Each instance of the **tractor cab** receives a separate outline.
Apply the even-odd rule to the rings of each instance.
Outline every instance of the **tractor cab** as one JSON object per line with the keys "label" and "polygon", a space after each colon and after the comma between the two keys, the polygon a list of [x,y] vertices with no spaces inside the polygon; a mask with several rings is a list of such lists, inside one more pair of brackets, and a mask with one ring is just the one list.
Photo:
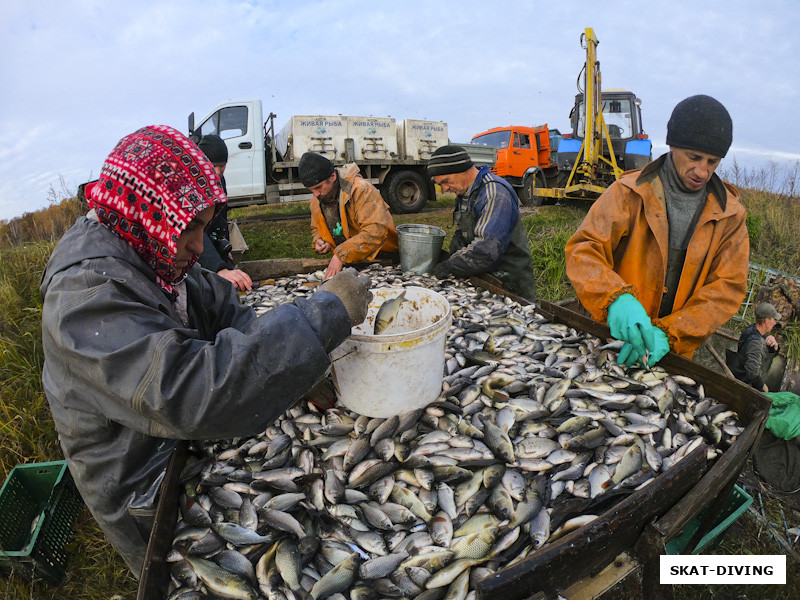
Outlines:
{"label": "tractor cab", "polygon": [[[648,138],[643,132],[641,113],[641,101],[630,90],[620,89],[602,90],[602,112],[612,143],[619,141],[624,144],[628,141]],[[573,138],[582,139],[586,127],[585,118],[586,118],[583,94],[578,94],[570,116],[571,123],[573,128]]]}
{"label": "tractor cab", "polygon": [[[616,162],[623,171],[642,168],[652,160],[652,144],[642,127],[641,100],[632,92],[625,89],[607,89],[602,91],[602,118],[608,133],[608,138],[613,148]],[[575,103],[570,113],[570,121],[572,128],[572,133],[559,148],[559,169],[564,170],[571,170],[580,150],[586,128],[586,107],[583,94],[576,94]],[[604,144],[603,155],[610,159],[609,148]]]}

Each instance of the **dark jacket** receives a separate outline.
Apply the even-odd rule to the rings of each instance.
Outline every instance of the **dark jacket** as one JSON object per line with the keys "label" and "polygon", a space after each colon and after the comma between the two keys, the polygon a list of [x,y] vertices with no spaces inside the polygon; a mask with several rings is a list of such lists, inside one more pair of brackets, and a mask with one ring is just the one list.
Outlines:
{"label": "dark jacket", "polygon": [[756,324],[751,324],[741,334],[738,343],[737,353],[727,361],[729,367],[736,378],[750,385],[759,391],[763,391],[764,381],[762,375],[762,366],[768,353],[768,349],[765,338],[756,328]]}
{"label": "dark jacket", "polygon": [[512,187],[503,179],[491,173],[487,165],[480,169],[471,188],[463,195],[457,197],[454,212],[454,221],[457,228],[450,245],[451,256],[440,268],[457,276],[466,276],[490,273],[502,282],[504,288],[521,296],[532,302],[536,300],[534,279],[529,242],[519,212],[519,201]]}
{"label": "dark jacket", "polygon": [[[232,270],[236,267],[226,248],[230,243],[230,236],[227,216],[228,208],[225,204],[213,218],[204,234],[204,246],[203,251],[198,260],[201,266],[216,273],[224,269]],[[226,181],[223,174],[220,178],[220,184],[227,195]]]}
{"label": "dark jacket", "polygon": [[350,321],[343,303],[327,291],[273,309],[257,319],[252,308],[241,306],[230,283],[194,265],[179,292],[187,301],[188,325],[183,323],[175,306],[156,283],[154,273],[129,245],[96,220],[81,217],[58,243],[47,265],[41,287],[43,309],[44,387],[65,457],[81,495],[104,532],[137,576],[141,569],[160,484],[170,453],[179,440],[229,438],[259,434],[324,376],[330,364],[328,353],[350,334]]}
{"label": "dark jacket", "polygon": [[227,269],[231,270],[235,268],[235,264],[225,249],[225,244],[230,245],[230,238],[227,216],[227,207],[223,207],[217,215],[213,218],[204,234],[204,245],[203,252],[199,257],[199,262],[201,266],[216,273],[223,269]]}

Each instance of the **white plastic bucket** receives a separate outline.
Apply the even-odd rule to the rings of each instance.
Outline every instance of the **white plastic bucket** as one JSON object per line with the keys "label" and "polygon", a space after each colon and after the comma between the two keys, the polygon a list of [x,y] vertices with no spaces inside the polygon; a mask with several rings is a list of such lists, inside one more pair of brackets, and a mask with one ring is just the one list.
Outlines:
{"label": "white plastic bucket", "polygon": [[[386,418],[426,406],[440,395],[444,368],[446,334],[452,319],[450,305],[443,296],[425,288],[410,286],[403,288],[377,288],[372,290],[374,296],[365,321],[352,329],[352,335],[331,353],[333,382],[339,399],[345,407],[363,415]],[[393,323],[380,335],[373,335],[375,317],[383,302],[400,294],[406,289],[405,299]]]}

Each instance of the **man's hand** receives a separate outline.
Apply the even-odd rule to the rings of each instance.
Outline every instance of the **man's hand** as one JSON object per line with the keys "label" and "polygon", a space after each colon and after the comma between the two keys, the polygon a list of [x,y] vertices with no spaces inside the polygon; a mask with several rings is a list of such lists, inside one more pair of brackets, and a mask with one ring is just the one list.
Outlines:
{"label": "man's hand", "polygon": [[317,238],[313,243],[313,248],[316,253],[321,254],[329,253],[332,249],[332,245],[328,242],[325,241],[321,238]]}
{"label": "man's hand", "polygon": [[764,393],[768,393],[769,391],[769,390],[766,384],[763,384],[762,390]]}
{"label": "man's hand", "polygon": [[770,347],[777,351],[779,347],[778,343],[776,339],[773,335],[770,335],[765,338],[766,345]]}
{"label": "man's hand", "polygon": [[344,305],[350,318],[352,327],[364,321],[368,311],[368,307],[373,296],[370,290],[371,280],[366,276],[359,276],[357,271],[353,268],[347,268],[337,275],[326,281],[317,289],[321,291],[327,291],[332,293],[340,299]]}
{"label": "man's hand", "polygon": [[337,254],[333,254],[333,256],[329,264],[324,277],[325,280],[329,279],[335,275],[341,272],[343,268],[343,263]]}
{"label": "man's hand", "polygon": [[243,271],[237,269],[231,270],[227,269],[223,269],[217,272],[218,275],[231,282],[237,290],[244,291],[248,291],[252,289],[252,281],[249,275],[248,275]]}
{"label": "man's hand", "polygon": [[643,335],[643,337],[647,351],[647,365],[650,369],[657,364],[670,350],[668,337],[663,330],[656,326],[652,326]]}

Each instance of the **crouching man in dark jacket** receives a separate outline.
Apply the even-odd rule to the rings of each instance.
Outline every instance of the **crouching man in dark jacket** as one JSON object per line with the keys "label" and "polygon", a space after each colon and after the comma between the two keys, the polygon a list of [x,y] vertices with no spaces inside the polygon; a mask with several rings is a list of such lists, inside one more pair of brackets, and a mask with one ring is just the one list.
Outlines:
{"label": "crouching man in dark jacket", "polygon": [[259,434],[324,377],[331,363],[328,354],[350,334],[351,326],[364,320],[370,296],[369,279],[349,270],[326,282],[314,296],[282,305],[257,318],[252,308],[241,305],[232,285],[196,264],[203,247],[203,231],[227,200],[211,163],[191,140],[168,126],[149,126],[122,139],[103,164],[99,180],[85,188],[91,212],[77,221],[55,247],[42,279],[44,356],[43,383],[65,458],[79,490],[95,519],[136,577],[140,576],[165,467],[179,440],[222,439]]}
{"label": "crouching man in dark jacket", "polygon": [[776,326],[780,327],[780,315],[775,307],[769,303],[761,303],[755,309],[756,322],[745,329],[739,337],[737,353],[728,352],[726,356],[726,363],[735,377],[760,391],[766,392],[770,391],[765,381],[771,366],[772,360],[777,354],[779,347],[778,343],[773,335],[768,335]]}
{"label": "crouching man in dark jacket", "polygon": [[464,149],[457,146],[443,146],[436,150],[428,161],[427,168],[435,183],[439,184],[444,192],[456,193],[454,216],[456,230],[450,244],[451,256],[434,267],[433,273],[438,279],[450,276],[466,277],[488,273],[499,279],[504,288],[532,302],[536,300],[534,278],[528,238],[519,213],[519,203],[516,193],[507,181],[491,173],[488,166],[477,169]]}

